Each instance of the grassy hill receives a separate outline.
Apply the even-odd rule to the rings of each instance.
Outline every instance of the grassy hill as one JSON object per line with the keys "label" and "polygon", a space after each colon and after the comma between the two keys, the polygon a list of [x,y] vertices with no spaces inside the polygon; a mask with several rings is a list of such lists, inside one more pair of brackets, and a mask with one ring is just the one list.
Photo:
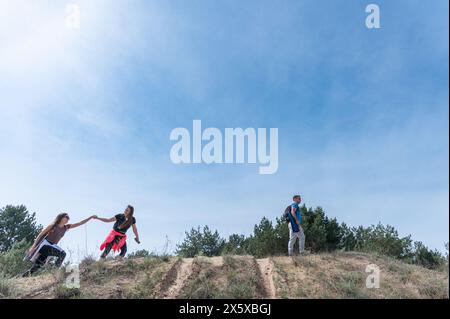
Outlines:
{"label": "grassy hill", "polygon": [[[34,277],[13,279],[0,284],[4,297],[17,298],[448,298],[448,270],[443,271],[431,270],[385,257],[360,253],[341,252],[293,257],[275,257],[256,259],[250,256],[237,256],[181,258],[173,257],[149,257],[129,259],[85,262],[80,265],[81,285],[80,289],[69,289],[64,287],[64,274],[59,271],[47,272]],[[366,289],[366,266],[370,264],[376,264],[380,270],[380,289]]]}

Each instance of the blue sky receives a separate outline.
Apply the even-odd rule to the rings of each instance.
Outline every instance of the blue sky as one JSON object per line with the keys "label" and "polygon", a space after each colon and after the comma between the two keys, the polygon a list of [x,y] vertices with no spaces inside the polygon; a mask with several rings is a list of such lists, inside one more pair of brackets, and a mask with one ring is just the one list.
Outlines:
{"label": "blue sky", "polygon": [[[142,241],[141,248],[162,251],[167,235],[171,248],[183,238],[184,231],[194,226],[207,224],[224,234],[248,233],[264,215],[272,219],[280,215],[294,193],[301,193],[307,206],[322,206],[327,214],[351,225],[392,224],[403,235],[412,234],[414,239],[441,250],[449,235],[448,1],[376,1],[381,10],[381,29],[370,30],[365,27],[367,1],[135,1],[124,3],[120,1],[0,1],[0,180],[0,205],[21,204],[36,212],[39,223],[48,224],[59,211],[68,211],[74,221],[92,213],[109,216],[122,211],[127,204],[134,204]],[[259,175],[256,165],[173,165],[170,160],[170,131],[177,127],[191,128],[193,119],[201,119],[204,127],[275,127],[279,129],[279,169],[275,175]],[[62,243],[76,257],[87,252],[95,254],[110,225],[92,222],[85,228],[69,233]],[[68,29],[65,24],[66,4],[77,3],[80,9],[80,29]],[[138,245],[130,242],[132,251]]]}

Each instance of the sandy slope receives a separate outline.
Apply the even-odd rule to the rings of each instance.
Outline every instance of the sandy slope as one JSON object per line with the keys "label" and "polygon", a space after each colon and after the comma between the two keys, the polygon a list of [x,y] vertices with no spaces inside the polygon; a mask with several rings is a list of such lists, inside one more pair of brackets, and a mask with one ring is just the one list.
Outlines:
{"label": "sandy slope", "polygon": [[[200,257],[192,258],[141,258],[118,261],[97,262],[80,266],[81,287],[75,290],[65,289],[63,276],[56,274],[44,274],[29,278],[21,278],[14,280],[19,297],[26,298],[448,298],[448,271],[434,271],[400,262],[389,258],[357,253],[340,253],[335,253],[292,257],[275,257],[256,259],[251,256]],[[380,288],[370,289],[366,287],[366,266],[374,263],[380,270]]]}

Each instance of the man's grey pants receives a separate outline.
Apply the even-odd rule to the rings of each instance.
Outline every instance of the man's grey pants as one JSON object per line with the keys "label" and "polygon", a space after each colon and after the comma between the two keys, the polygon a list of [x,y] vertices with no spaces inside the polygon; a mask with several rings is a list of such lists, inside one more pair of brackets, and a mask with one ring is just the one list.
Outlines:
{"label": "man's grey pants", "polygon": [[288,255],[290,256],[292,255],[294,246],[297,239],[298,237],[299,241],[299,253],[300,253],[304,252],[305,242],[305,236],[303,230],[301,226],[299,226],[299,231],[297,232],[293,232],[291,223],[288,224],[289,230],[289,236],[288,251]]}

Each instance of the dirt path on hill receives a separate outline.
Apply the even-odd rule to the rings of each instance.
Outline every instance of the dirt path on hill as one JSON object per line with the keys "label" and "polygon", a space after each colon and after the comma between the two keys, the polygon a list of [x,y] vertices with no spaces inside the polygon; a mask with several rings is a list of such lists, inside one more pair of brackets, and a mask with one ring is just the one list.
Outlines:
{"label": "dirt path on hill", "polygon": [[184,258],[176,262],[173,267],[169,270],[164,279],[165,284],[162,286],[160,294],[162,298],[167,299],[173,299],[177,298],[181,291],[184,286],[192,273],[192,269],[194,258]]}
{"label": "dirt path on hill", "polygon": [[265,288],[266,298],[271,299],[275,299],[276,297],[276,291],[273,279],[273,275],[274,267],[272,261],[268,258],[265,258],[261,259],[256,259],[262,279],[264,288]]}

